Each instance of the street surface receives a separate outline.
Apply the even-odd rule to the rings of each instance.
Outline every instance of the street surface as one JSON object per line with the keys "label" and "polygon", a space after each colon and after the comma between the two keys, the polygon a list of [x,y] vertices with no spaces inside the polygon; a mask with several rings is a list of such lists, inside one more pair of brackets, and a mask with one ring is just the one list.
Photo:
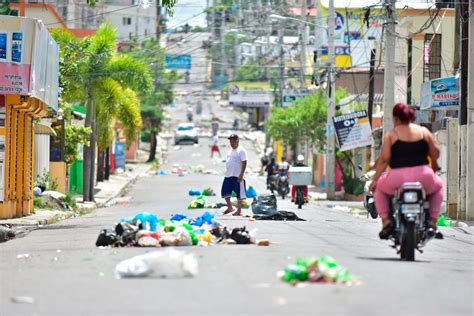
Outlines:
{"label": "street surface", "polygon": [[[198,277],[185,279],[116,279],[113,273],[115,265],[122,260],[154,250],[149,248],[95,248],[95,241],[101,229],[110,228],[121,218],[143,211],[155,212],[159,218],[167,218],[178,212],[194,216],[200,215],[203,210],[185,210],[192,198],[187,194],[189,188],[202,189],[209,186],[219,193],[225,164],[209,158],[210,151],[209,138],[201,138],[199,148],[185,143],[176,151],[171,144],[167,164],[161,167],[169,172],[175,163],[192,165],[203,164],[205,168],[218,171],[220,175],[189,174],[183,178],[174,175],[143,177],[133,185],[127,195],[132,197],[130,204],[98,209],[88,215],[38,229],[23,238],[0,244],[1,285],[0,290],[0,315],[249,315],[330,315],[334,314],[355,315],[473,315],[473,238],[458,228],[443,228],[446,238],[428,243],[424,254],[417,254],[417,262],[401,262],[393,249],[377,237],[380,225],[377,221],[355,216],[347,212],[328,208],[316,208],[313,201],[299,210],[287,200],[278,200],[279,209],[294,211],[307,222],[248,221],[245,217],[218,216],[228,227],[247,226],[250,230],[258,227],[257,238],[268,238],[275,243],[267,247],[248,245],[217,245],[209,247],[183,247],[178,249],[195,254],[199,264]],[[330,255],[360,278],[360,284],[352,286],[324,284],[307,284],[303,287],[293,287],[276,278],[277,272],[294,261],[297,256]],[[249,141],[243,141],[242,145],[248,150],[250,169],[259,169],[258,155]],[[177,121],[183,121],[186,105],[183,99],[178,99],[177,108],[170,111]],[[264,178],[249,174],[246,181],[260,192],[264,190]],[[24,296],[33,298],[33,303],[14,303],[11,297]],[[227,139],[221,139],[222,153],[227,151]],[[30,254],[29,259],[17,259],[17,254]],[[219,109],[220,114],[233,117],[226,109]],[[222,202],[218,196],[210,199],[214,202]]]}

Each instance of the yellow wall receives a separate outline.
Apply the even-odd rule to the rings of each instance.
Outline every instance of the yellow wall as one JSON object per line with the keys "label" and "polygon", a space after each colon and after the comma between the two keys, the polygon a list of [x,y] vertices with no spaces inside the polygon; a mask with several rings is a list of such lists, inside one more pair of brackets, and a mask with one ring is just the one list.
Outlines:
{"label": "yellow wall", "polygon": [[66,182],[66,164],[63,162],[50,162],[50,176],[53,181],[55,180],[58,184],[56,191],[63,193],[67,193]]}
{"label": "yellow wall", "polygon": [[[423,52],[424,38],[425,34],[441,34],[441,50],[442,54],[441,73],[441,77],[452,76],[454,71],[453,64],[455,45],[455,22],[454,9],[442,9],[439,14],[439,19],[435,20],[431,27],[413,38],[412,61],[412,93],[413,105],[419,104],[420,98],[420,92],[423,81]],[[405,31],[409,36],[409,32],[413,32],[420,29],[430,16],[416,10],[406,10],[399,14],[399,32]],[[402,40],[397,40],[397,61],[407,64],[407,49],[406,41]],[[399,87],[405,90],[406,84]],[[435,14],[433,9],[432,14]]]}

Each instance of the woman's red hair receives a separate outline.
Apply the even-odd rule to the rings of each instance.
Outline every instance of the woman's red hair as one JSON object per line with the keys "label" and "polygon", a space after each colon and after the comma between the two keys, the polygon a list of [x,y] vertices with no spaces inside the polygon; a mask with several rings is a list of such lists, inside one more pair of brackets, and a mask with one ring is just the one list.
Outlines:
{"label": "woman's red hair", "polygon": [[397,103],[393,108],[393,117],[397,117],[403,124],[408,124],[415,121],[416,117],[416,114],[414,109],[410,106],[404,103]]}

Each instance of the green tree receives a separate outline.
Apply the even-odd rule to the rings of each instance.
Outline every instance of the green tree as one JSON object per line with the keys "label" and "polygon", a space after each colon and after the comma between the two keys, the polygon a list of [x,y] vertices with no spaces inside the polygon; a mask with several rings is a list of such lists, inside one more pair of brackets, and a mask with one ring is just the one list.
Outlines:
{"label": "green tree", "polygon": [[93,201],[93,194],[95,149],[96,142],[101,150],[110,143],[112,127],[115,119],[120,120],[128,137],[137,136],[141,123],[139,112],[139,103],[136,93],[140,92],[144,93],[152,89],[152,80],[146,65],[130,56],[116,54],[116,30],[109,23],[104,23],[93,36],[80,40],[63,30],[53,31],[53,36],[60,46],[60,85],[63,91],[62,96],[64,100],[73,103],[79,102],[86,105],[87,111],[85,125],[93,130],[89,142],[90,146],[84,146],[84,201]]}
{"label": "green tree", "polygon": [[141,94],[141,114],[143,121],[143,127],[150,132],[150,154],[147,162],[155,161],[156,157],[156,141],[157,133],[161,130],[161,126],[163,118],[163,113],[162,109],[164,105],[168,105],[172,103],[174,99],[173,85],[179,78],[177,71],[167,71],[165,64],[165,50],[161,48],[156,38],[145,39],[140,45],[131,45],[134,47],[129,54],[135,58],[150,66],[149,69],[154,81],[153,89],[148,93]]}
{"label": "green tree", "polygon": [[[293,148],[302,141],[309,140],[314,144],[318,145],[322,149],[326,145],[325,127],[327,119],[327,95],[320,90],[315,93],[300,99],[296,100],[295,105],[287,107],[277,107],[273,109],[272,116],[267,122],[268,134],[278,140],[282,140],[290,144]],[[336,103],[347,95],[347,91],[339,88],[336,92]]]}
{"label": "green tree", "polygon": [[267,69],[261,62],[247,61],[246,64],[239,68],[236,75],[235,80],[238,81],[267,81],[268,79],[268,74],[266,69]]}

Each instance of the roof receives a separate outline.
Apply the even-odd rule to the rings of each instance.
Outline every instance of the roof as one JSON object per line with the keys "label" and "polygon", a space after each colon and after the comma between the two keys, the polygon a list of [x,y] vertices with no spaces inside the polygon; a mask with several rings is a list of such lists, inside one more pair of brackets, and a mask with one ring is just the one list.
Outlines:
{"label": "roof", "polygon": [[57,135],[53,128],[47,125],[36,123],[34,126],[34,130],[36,135],[50,135],[55,136]]}
{"label": "roof", "polygon": [[91,36],[95,34],[97,30],[95,29],[67,29],[72,33],[77,37],[80,38],[88,37],[86,36]]}

